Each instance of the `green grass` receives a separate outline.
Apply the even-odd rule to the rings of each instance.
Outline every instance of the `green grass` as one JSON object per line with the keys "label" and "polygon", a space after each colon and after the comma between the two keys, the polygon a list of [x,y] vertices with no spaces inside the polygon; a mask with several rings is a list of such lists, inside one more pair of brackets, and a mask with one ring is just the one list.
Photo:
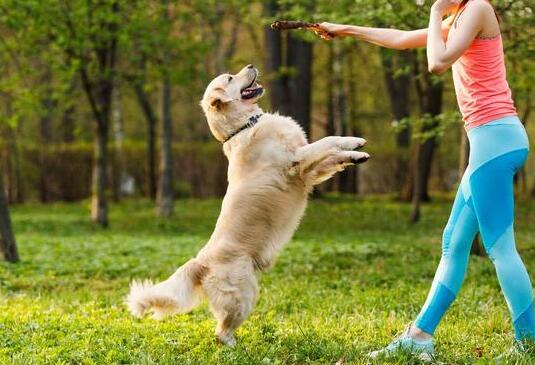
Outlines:
{"label": "green grass", "polygon": [[[293,240],[282,253],[274,268],[262,275],[259,301],[251,316],[238,331],[238,346],[233,349],[218,346],[213,339],[214,321],[205,304],[191,313],[157,322],[149,318],[138,320],[130,316],[123,304],[130,279],[147,277],[163,279],[199,250],[209,237],[219,210],[219,200],[177,202],[177,215],[169,220],[155,219],[152,203],[145,201],[130,201],[111,207],[111,229],[101,230],[89,224],[86,204],[29,205],[14,207],[13,216],[22,262],[15,265],[0,263],[0,364],[333,364],[343,356],[346,364],[366,364],[365,353],[384,345],[415,317],[429,289],[440,255],[441,232],[449,211],[450,199],[440,199],[424,208],[423,221],[414,227],[406,223],[410,207],[381,198],[362,200],[333,198],[311,202],[306,216]],[[489,259],[472,257],[468,277],[459,296],[437,331],[437,346],[441,361],[450,364],[487,363],[509,347],[512,341],[512,331],[506,306]],[[531,273],[535,273],[535,203],[521,202],[518,213],[517,237],[522,255]],[[389,363],[406,364],[416,361],[402,356]]]}

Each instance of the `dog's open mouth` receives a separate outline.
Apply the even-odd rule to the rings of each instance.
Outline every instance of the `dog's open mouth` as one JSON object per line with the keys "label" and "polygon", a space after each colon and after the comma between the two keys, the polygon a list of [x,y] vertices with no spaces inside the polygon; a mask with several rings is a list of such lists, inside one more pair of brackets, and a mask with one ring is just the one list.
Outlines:
{"label": "dog's open mouth", "polygon": [[262,94],[263,90],[263,86],[256,82],[256,76],[249,85],[241,90],[241,95],[242,99],[251,99],[256,97]]}

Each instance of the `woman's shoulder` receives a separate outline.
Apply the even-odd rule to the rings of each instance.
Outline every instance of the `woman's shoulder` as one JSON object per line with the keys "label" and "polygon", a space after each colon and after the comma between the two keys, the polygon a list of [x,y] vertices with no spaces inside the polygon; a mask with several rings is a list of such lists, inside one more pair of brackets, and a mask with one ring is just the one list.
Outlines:
{"label": "woman's shoulder", "polygon": [[479,12],[482,14],[486,13],[490,13],[494,14],[494,9],[491,3],[487,0],[470,0],[466,5],[465,10],[468,11]]}
{"label": "woman's shoulder", "polygon": [[487,0],[470,0],[467,4],[464,13],[466,13],[466,16],[474,20],[478,21],[482,28],[480,33],[477,37],[486,38],[493,38],[500,34],[499,18],[494,8],[491,3]]}

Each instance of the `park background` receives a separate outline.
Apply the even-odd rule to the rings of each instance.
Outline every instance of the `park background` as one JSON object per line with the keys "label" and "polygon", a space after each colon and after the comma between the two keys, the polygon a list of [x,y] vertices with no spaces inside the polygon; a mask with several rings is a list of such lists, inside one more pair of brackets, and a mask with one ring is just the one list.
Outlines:
{"label": "park background", "polygon": [[[348,38],[326,42],[303,31],[276,33],[268,27],[273,19],[323,20],[373,26],[413,29],[426,27],[431,1],[385,0],[244,1],[54,0],[0,0],[0,246],[7,263],[0,263],[0,363],[266,363],[364,363],[363,353],[386,343],[412,319],[423,302],[440,255],[440,240],[454,192],[467,162],[469,148],[455,99],[450,72],[438,77],[428,73],[424,50],[390,51]],[[293,116],[314,141],[326,135],[353,135],[367,138],[371,160],[336,177],[318,188],[302,225],[272,271],[263,276],[260,300],[250,320],[239,330],[240,344],[234,351],[216,346],[211,337],[212,322],[205,305],[191,314],[160,322],[131,319],[122,303],[130,279],[140,277],[164,278],[207,242],[226,188],[226,162],[219,143],[212,138],[198,103],[208,82],[221,72],[236,72],[250,62],[260,69],[267,93],[260,103],[265,110]],[[477,240],[466,285],[439,332],[439,349],[448,363],[473,363],[494,357],[513,341],[507,312],[493,268]],[[534,106],[535,56],[535,0],[501,0],[493,2],[501,17],[509,80],[520,116],[531,138],[535,138]],[[516,179],[519,248],[531,273],[535,273],[535,161],[532,156]],[[393,363],[407,363],[402,357]]]}

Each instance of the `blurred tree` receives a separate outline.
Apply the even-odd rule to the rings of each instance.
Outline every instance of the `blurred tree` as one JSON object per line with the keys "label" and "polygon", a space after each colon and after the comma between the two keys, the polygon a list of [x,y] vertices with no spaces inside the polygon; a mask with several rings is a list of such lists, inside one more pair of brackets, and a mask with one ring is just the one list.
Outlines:
{"label": "blurred tree", "polygon": [[4,259],[11,262],[15,262],[19,260],[19,257],[16,243],[11,224],[11,220],[9,212],[8,203],[3,182],[3,177],[0,173],[0,250]]}
{"label": "blurred tree", "polygon": [[48,48],[60,50],[54,61],[78,73],[95,121],[95,140],[91,213],[93,221],[103,227],[108,226],[108,214],[106,193],[108,177],[108,140],[112,99],[117,63],[117,49],[122,23],[128,21],[120,14],[121,0],[107,0],[96,2],[49,0],[47,1],[20,3],[14,2],[13,6],[22,13],[32,16],[36,33],[44,34],[48,41]]}
{"label": "blurred tree", "polygon": [[[21,92],[22,88],[18,86],[19,83],[20,71],[25,68],[21,59],[14,49],[16,42],[16,37],[8,26],[3,26],[8,19],[0,6],[0,127],[2,130],[2,143],[4,148],[12,142],[11,136],[5,134],[12,132],[19,122],[21,115],[16,112],[17,108],[16,97],[17,93]],[[0,171],[0,254],[2,258],[10,262],[15,262],[19,260],[19,256],[15,239],[12,228],[9,207],[9,201],[4,183],[4,171]],[[21,101],[26,99],[21,98]]]}
{"label": "blurred tree", "polygon": [[[162,83],[161,127],[160,138],[161,151],[160,152],[160,179],[158,191],[158,212],[160,216],[165,217],[172,215],[174,204],[172,150],[172,141],[173,135],[171,113],[171,85],[169,72],[166,68],[163,72]],[[162,0],[162,17],[168,28],[171,24],[169,9],[169,4],[168,0]],[[170,65],[166,54],[161,61],[166,65]],[[166,31],[169,33],[169,29]]]}
{"label": "blurred tree", "polygon": [[114,183],[116,186],[112,189],[114,201],[119,201],[123,195],[123,187],[128,181],[128,175],[126,169],[126,158],[124,148],[124,122],[121,89],[118,79],[116,79],[112,94],[112,110],[111,115],[113,130],[115,161],[114,169],[113,173],[114,177]]}
{"label": "blurred tree", "polygon": [[425,56],[420,56],[420,62],[415,61],[416,88],[419,100],[421,113],[423,114],[424,120],[420,131],[424,137],[417,147],[412,173],[413,177],[412,197],[413,211],[411,217],[411,222],[417,222],[420,217],[420,202],[429,200],[429,180],[434,153],[438,142],[436,134],[434,132],[441,120],[436,118],[442,114],[443,89],[443,78],[430,75],[427,71],[427,64]]}
{"label": "blurred tree", "polygon": [[[160,75],[153,75],[151,71],[158,68],[160,64],[161,50],[165,46],[164,41],[170,34],[162,35],[159,31],[163,26],[161,14],[155,10],[147,12],[140,2],[139,7],[131,10],[133,20],[130,24],[130,40],[132,52],[128,54],[130,65],[124,72],[124,76],[133,88],[138,103],[145,118],[146,124],[146,140],[147,194],[152,200],[156,200],[158,187],[157,148],[157,133],[158,117],[154,106],[153,93]],[[158,36],[151,35],[156,29]],[[163,4],[157,3],[157,9]]]}
{"label": "blurred tree", "polygon": [[[44,66],[45,69],[42,82],[46,90],[42,97],[42,107],[43,111],[40,117],[40,137],[41,147],[39,156],[40,162],[43,166],[47,163],[45,161],[51,143],[53,142],[53,115],[55,107],[55,101],[53,97],[52,87],[51,72],[50,68]],[[47,172],[44,168],[40,174],[40,200],[45,203],[49,201],[49,180]]]}
{"label": "blurred tree", "polygon": [[[361,131],[357,121],[358,107],[357,83],[359,82],[355,74],[355,52],[353,44],[348,45],[346,45],[347,49],[345,68],[345,72],[343,78],[346,84],[344,89],[346,94],[347,118],[347,123],[345,133],[343,134],[353,136],[361,136]],[[342,180],[341,191],[347,193],[351,193],[355,194],[359,193],[360,182],[359,179],[359,166],[355,164],[354,168],[345,170],[342,173]]]}
{"label": "blurred tree", "polygon": [[[393,123],[397,124],[402,120],[410,116],[410,100],[409,100],[411,85],[411,66],[412,62],[411,58],[415,55],[411,52],[401,52],[385,49],[381,49],[381,57],[385,82],[386,87],[389,96],[392,112],[394,119]],[[407,125],[407,128],[402,128],[396,134],[396,145],[401,148],[408,148],[410,144],[410,129]]]}
{"label": "blurred tree", "polygon": [[[271,107],[283,114],[292,116],[302,127],[310,137],[310,126],[312,73],[311,73],[313,53],[313,47],[311,42],[304,39],[294,32],[283,32],[274,31],[266,24],[265,31],[265,38],[266,68],[271,78],[269,85],[270,91]],[[272,19],[288,9],[281,9],[276,0],[264,1],[264,13],[266,17]],[[314,2],[296,2],[289,13],[297,12],[310,11],[314,8]]]}
{"label": "blurred tree", "polygon": [[[355,95],[355,89],[354,87],[355,79],[352,75],[352,68],[353,64],[351,51],[354,46],[353,42],[337,42],[333,43],[329,43],[329,52],[327,72],[327,114],[326,135],[354,135],[354,120],[350,119],[355,117],[354,108],[351,108]],[[358,178],[357,165],[354,168],[345,170],[335,176],[328,182],[329,190],[356,194],[358,191]]]}
{"label": "blurred tree", "polygon": [[[157,213],[162,216],[167,216],[172,213],[174,201],[174,177],[172,151],[174,121],[172,117],[174,91],[177,85],[187,90],[204,77],[202,59],[211,51],[216,52],[207,46],[213,41],[212,34],[207,35],[210,40],[203,39],[205,30],[202,26],[213,13],[217,7],[213,0],[193,1],[177,3],[164,0],[144,1],[139,0],[128,9],[131,21],[126,30],[128,34],[127,42],[129,51],[124,55],[128,62],[123,74],[133,88],[138,103],[146,120],[147,162],[148,196],[157,199]],[[154,100],[159,100],[159,114]],[[222,68],[227,59],[219,64]]]}
{"label": "blurred tree", "polygon": [[[406,124],[399,129],[400,122],[410,117],[411,111],[410,91],[412,87],[412,68],[413,60],[416,56],[416,52],[402,52],[389,50],[383,48],[381,51],[381,58],[385,85],[388,93],[392,115],[396,133],[396,145],[398,148],[408,150],[410,146],[410,136],[411,132],[410,125]],[[398,154],[398,173],[396,173],[396,178],[401,192],[404,182],[409,181],[410,171],[403,154]],[[410,187],[411,184],[405,184]]]}
{"label": "blurred tree", "polygon": [[[146,81],[138,79],[133,82],[137,100],[145,117],[147,125],[147,149],[148,191],[148,196],[155,201],[157,192],[157,179],[156,156],[156,129],[158,120],[149,94],[146,90]],[[142,66],[139,70],[144,70],[146,66]]]}

